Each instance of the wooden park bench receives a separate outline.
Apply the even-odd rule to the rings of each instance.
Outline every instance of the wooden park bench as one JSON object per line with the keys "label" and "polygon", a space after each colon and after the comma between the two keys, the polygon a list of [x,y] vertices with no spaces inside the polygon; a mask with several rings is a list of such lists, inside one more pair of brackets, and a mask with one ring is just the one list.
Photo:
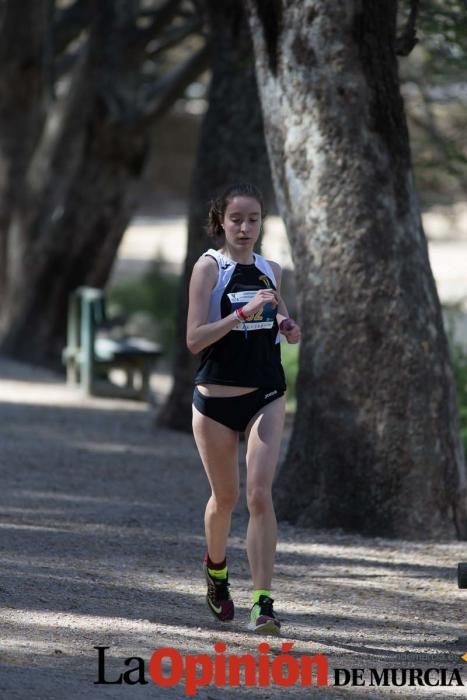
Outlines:
{"label": "wooden park bench", "polygon": [[[149,383],[151,370],[162,353],[161,346],[144,338],[130,337],[117,340],[102,335],[102,330],[107,322],[104,290],[88,287],[79,287],[69,296],[67,327],[67,345],[62,354],[63,361],[66,366],[67,383],[72,386],[80,386],[86,395],[109,396],[147,400],[149,396]],[[120,369],[124,371],[126,380],[124,386],[120,386],[110,381],[109,372],[113,369]]]}

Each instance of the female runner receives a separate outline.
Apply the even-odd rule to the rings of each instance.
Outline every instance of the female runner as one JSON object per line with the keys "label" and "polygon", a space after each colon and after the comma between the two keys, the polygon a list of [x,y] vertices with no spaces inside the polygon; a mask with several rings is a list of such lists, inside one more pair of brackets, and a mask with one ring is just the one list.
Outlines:
{"label": "female runner", "polygon": [[300,327],[288,315],[286,307],[280,296],[281,268],[278,263],[267,260],[253,251],[261,230],[264,211],[261,193],[253,185],[242,183],[230,186],[211,206],[208,217],[208,235],[222,241],[220,249],[209,248],[194,265],[190,284],[187,326],[187,345],[192,354],[202,352],[200,365],[196,374],[193,401],[193,433],[212,491],[205,511],[205,529],[207,545],[204,568],[207,585],[207,604],[216,618],[228,622],[234,618],[234,605],[229,589],[226,549],[232,514],[239,495],[239,468],[238,461],[239,433],[245,433],[247,475],[246,492],[249,515],[246,544],[253,585],[252,605],[248,628],[260,634],[280,634],[280,622],[273,609],[271,586],[277,535],[277,525],[272,499],[272,484],[278,458],[285,413],[285,379],[280,357],[280,332],[292,344],[300,340]]}

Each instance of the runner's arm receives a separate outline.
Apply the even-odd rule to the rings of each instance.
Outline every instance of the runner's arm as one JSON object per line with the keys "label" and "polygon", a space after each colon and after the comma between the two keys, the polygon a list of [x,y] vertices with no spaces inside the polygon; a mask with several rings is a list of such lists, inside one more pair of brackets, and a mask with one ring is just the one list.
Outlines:
{"label": "runner's arm", "polygon": [[217,281],[218,270],[216,261],[206,256],[199,259],[193,267],[189,290],[189,304],[187,322],[187,333],[186,338],[187,346],[191,353],[196,354],[223,337],[235,327],[239,322],[236,315],[232,313],[218,321],[208,323],[207,320],[211,293]]}

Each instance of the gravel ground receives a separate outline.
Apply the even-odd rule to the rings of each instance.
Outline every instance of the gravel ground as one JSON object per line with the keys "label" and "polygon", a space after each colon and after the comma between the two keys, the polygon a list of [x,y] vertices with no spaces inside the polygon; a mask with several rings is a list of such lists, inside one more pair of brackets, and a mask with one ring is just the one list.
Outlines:
{"label": "gravel ground", "polygon": [[[185,656],[204,653],[214,657],[214,642],[224,642],[227,655],[252,654],[257,661],[260,639],[245,631],[251,591],[244,542],[247,517],[243,501],[234,515],[229,560],[237,614],[234,624],[219,626],[206,609],[200,565],[204,551],[203,515],[208,489],[192,436],[154,428],[155,409],[136,402],[85,398],[65,387],[60,376],[2,359],[0,363],[0,457],[3,477],[0,498],[0,602],[0,699],[74,700],[80,698],[185,698],[183,684],[163,689],[150,680],[146,685],[94,684],[98,677],[97,646],[107,646],[106,679],[112,681],[137,663],[124,664],[126,657],[142,657],[147,665],[154,650],[169,646]],[[466,545],[454,542],[414,542],[364,538],[331,532],[313,532],[280,524],[274,595],[283,624],[283,639],[268,639],[273,654],[281,654],[281,642],[293,643],[292,656],[325,654],[329,664],[329,686],[320,688],[284,687],[220,688],[213,685],[198,689],[197,698],[216,700],[226,697],[296,698],[465,697],[465,687],[369,687],[370,668],[446,668],[448,680],[456,667],[467,686],[467,663],[460,658],[467,652],[466,608],[467,592],[456,588],[456,563],[467,558]],[[362,668],[366,686],[334,686],[334,669]]]}

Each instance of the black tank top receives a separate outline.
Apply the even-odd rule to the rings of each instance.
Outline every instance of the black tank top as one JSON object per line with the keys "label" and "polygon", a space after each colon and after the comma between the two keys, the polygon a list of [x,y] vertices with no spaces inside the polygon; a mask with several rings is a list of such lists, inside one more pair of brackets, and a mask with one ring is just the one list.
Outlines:
{"label": "black tank top", "polygon": [[[211,383],[226,385],[257,387],[284,391],[286,387],[285,376],[281,362],[280,347],[280,337],[276,316],[277,311],[267,304],[262,311],[249,318],[245,323],[240,323],[222,338],[206,348],[202,352],[200,365],[195,377],[195,384]],[[263,257],[255,254],[255,264],[244,265],[231,260],[217,251],[211,249],[203,255],[210,255],[217,261],[219,272],[217,284],[212,291],[208,316],[208,322],[213,322],[229,315],[237,308],[247,303],[255,294],[258,289],[272,288],[276,290],[274,274],[270,265]]]}

